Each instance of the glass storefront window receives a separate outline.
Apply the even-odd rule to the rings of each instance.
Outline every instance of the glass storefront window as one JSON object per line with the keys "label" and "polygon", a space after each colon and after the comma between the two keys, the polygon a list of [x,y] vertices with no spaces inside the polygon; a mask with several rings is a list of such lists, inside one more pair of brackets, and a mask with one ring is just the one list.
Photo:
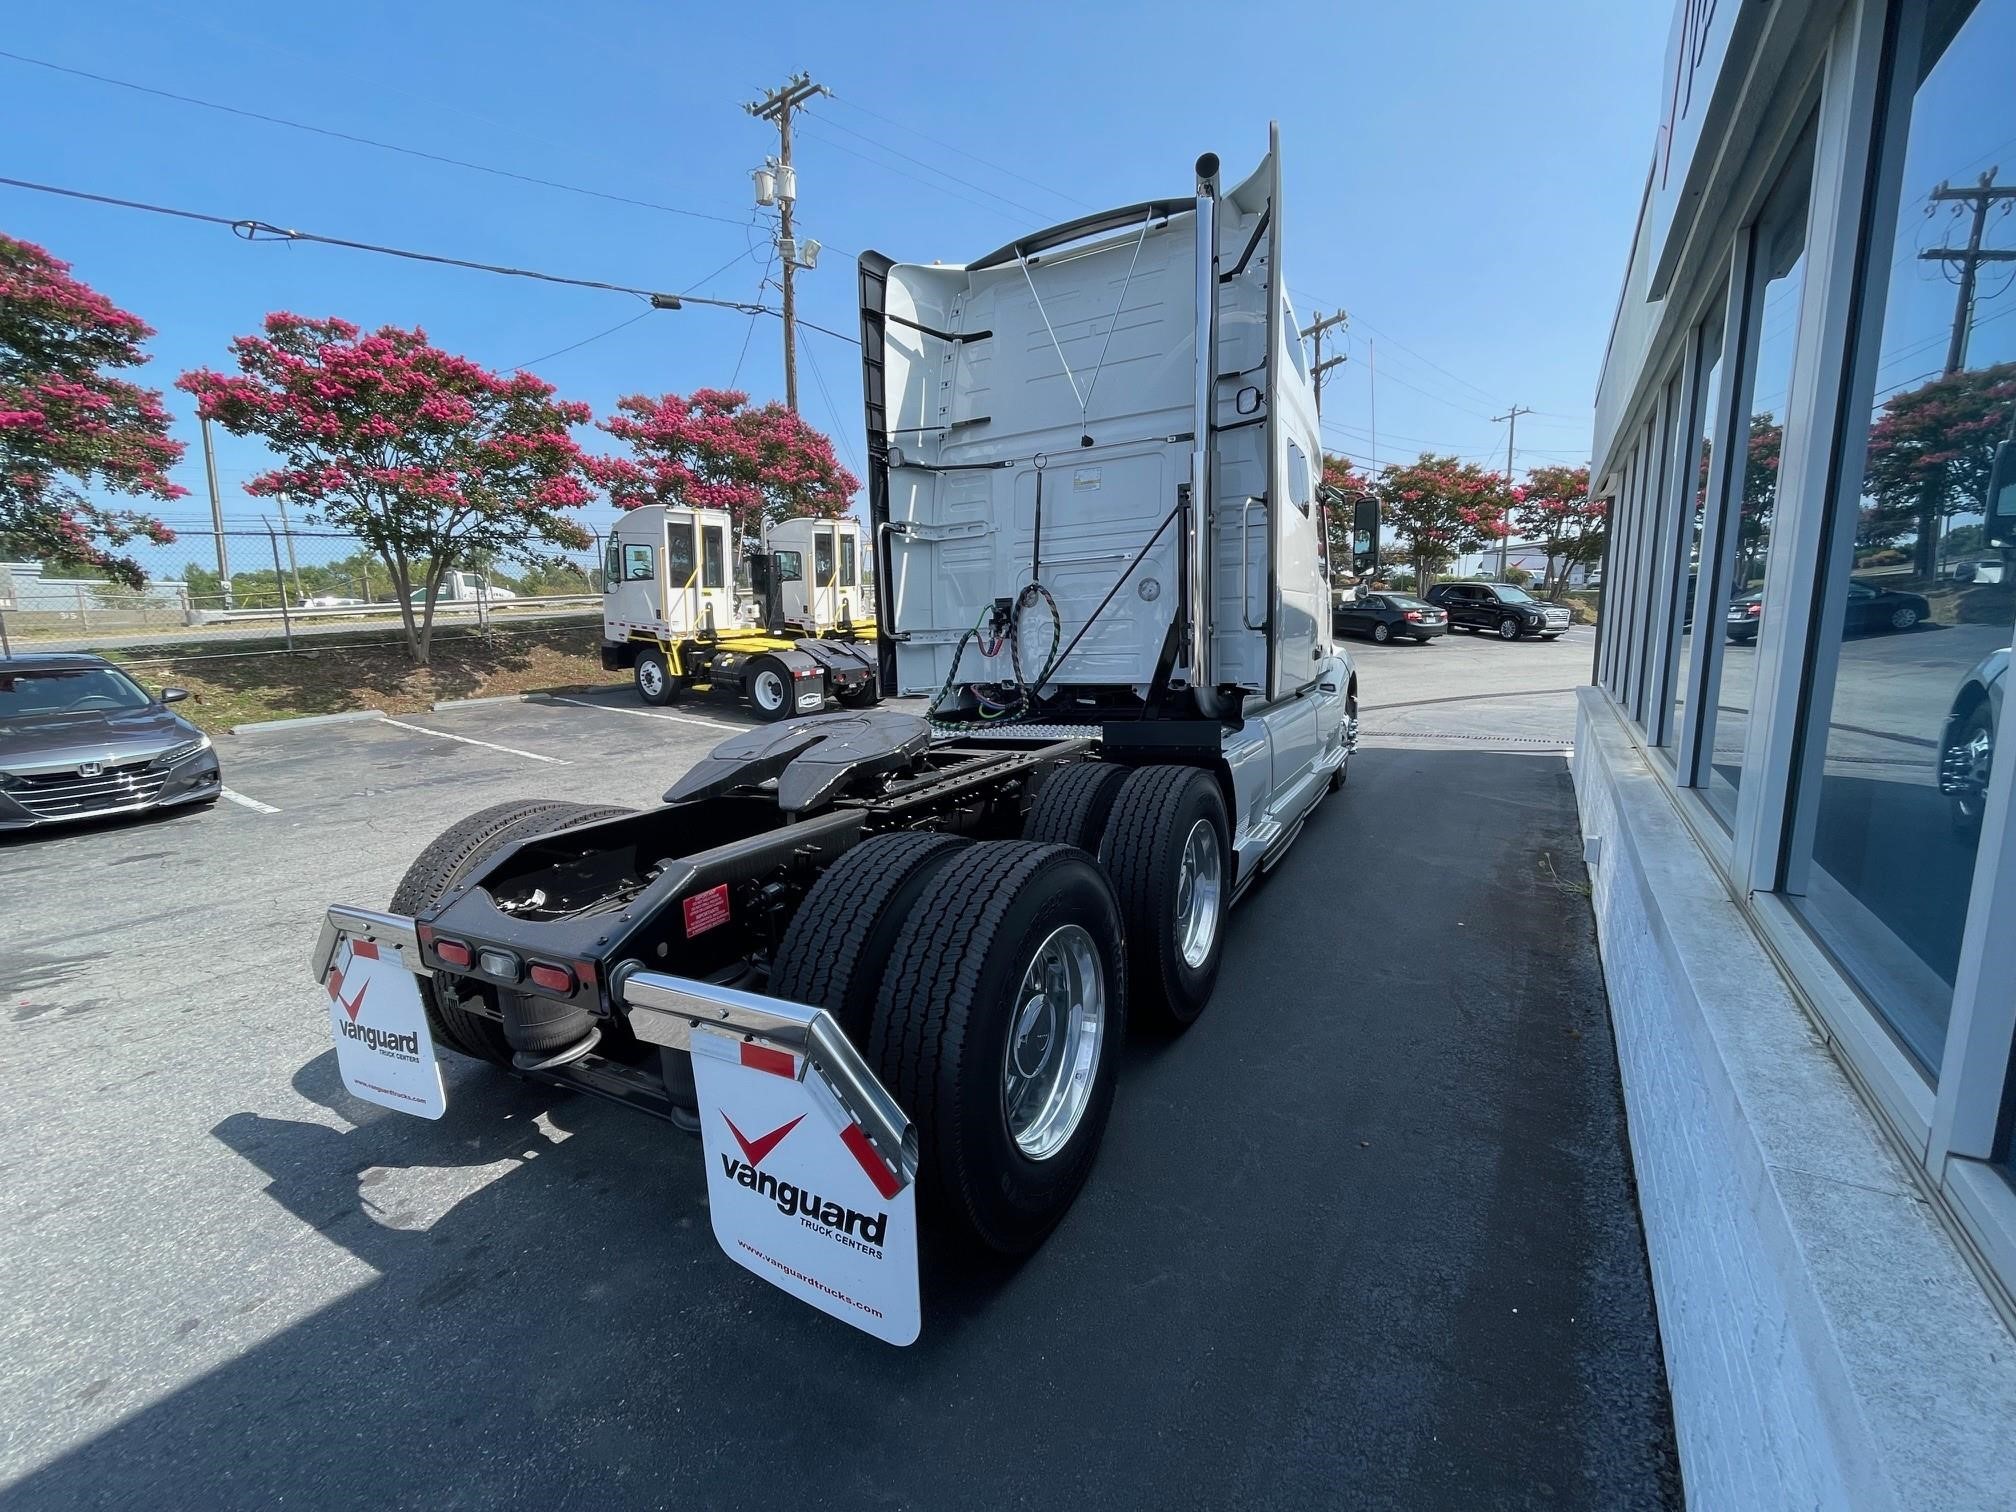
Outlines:
{"label": "glass storefront window", "polygon": [[1840,636],[1818,654],[1833,670],[1831,707],[1816,712],[1824,753],[1810,807],[1810,855],[1797,856],[1786,880],[1794,906],[1929,1074],[1939,1067],[1976,856],[1982,797],[2006,680],[2016,599],[2016,551],[1988,543],[1981,510],[1996,443],[2016,434],[2016,270],[2008,261],[1980,261],[1971,306],[1957,286],[1963,267],[1943,254],[2016,248],[2016,220],[1974,194],[2016,136],[2016,94],[2008,89],[2008,60],[2016,55],[2016,0],[1984,0],[1971,10],[1939,6],[1919,58],[1905,60],[1897,99],[1910,105],[1895,224],[1869,249],[1870,319],[1882,321],[1872,397],[1845,475],[1862,483],[1835,528],[1854,532],[1851,572],[1829,590],[1842,618]]}
{"label": "glass storefront window", "polygon": [[1724,632],[1705,791],[1712,809],[1732,825],[1750,725],[1760,625],[1768,608],[1764,600],[1781,455],[1806,272],[1805,239],[1811,168],[1810,138],[1774,187],[1756,227],[1745,349],[1751,364],[1751,400],[1747,437],[1734,438],[1745,446],[1733,499],[1724,502],[1721,593],[1708,622]]}
{"label": "glass storefront window", "polygon": [[1692,667],[1696,599],[1701,573],[1701,554],[1708,484],[1716,437],[1716,399],[1722,376],[1721,344],[1724,315],[1720,306],[1696,330],[1695,339],[1699,346],[1697,369],[1705,371],[1692,396],[1692,410],[1686,434],[1699,438],[1695,467],[1688,477],[1690,517],[1682,526],[1680,576],[1676,586],[1679,633],[1674,676],[1671,717],[1664,746],[1677,749]]}

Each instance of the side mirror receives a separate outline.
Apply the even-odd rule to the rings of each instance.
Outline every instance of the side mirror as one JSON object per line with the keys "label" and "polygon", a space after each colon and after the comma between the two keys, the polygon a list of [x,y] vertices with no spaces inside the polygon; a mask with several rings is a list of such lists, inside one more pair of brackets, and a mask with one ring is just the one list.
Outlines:
{"label": "side mirror", "polygon": [[1376,572],[1379,564],[1379,509],[1377,499],[1369,494],[1359,496],[1353,506],[1353,545],[1354,571],[1361,576]]}
{"label": "side mirror", "polygon": [[1996,450],[1984,501],[1984,536],[1987,545],[1998,548],[2016,547],[2016,439],[2001,441]]}
{"label": "side mirror", "polygon": [[192,696],[189,689],[178,687],[163,687],[158,700],[164,705],[171,704],[187,700]]}

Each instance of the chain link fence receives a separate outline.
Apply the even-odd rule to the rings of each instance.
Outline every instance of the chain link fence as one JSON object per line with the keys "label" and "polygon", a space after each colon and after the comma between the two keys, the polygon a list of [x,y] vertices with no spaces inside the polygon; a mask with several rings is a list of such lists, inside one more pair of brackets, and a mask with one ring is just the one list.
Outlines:
{"label": "chain link fence", "polygon": [[[61,650],[197,640],[294,636],[297,631],[399,633],[400,605],[390,571],[372,549],[353,536],[328,531],[275,528],[270,530],[178,531],[175,545],[150,552],[162,568],[137,590],[33,562],[0,563],[0,650]],[[436,624],[501,620],[539,614],[600,612],[603,538],[597,533],[586,548],[536,544],[518,557],[459,561],[444,572],[436,603]],[[425,564],[414,564],[412,577],[422,580]]]}

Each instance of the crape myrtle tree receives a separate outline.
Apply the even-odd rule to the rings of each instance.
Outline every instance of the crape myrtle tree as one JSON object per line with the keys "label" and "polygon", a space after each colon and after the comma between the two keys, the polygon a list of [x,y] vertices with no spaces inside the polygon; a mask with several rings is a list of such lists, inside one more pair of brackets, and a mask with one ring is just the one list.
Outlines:
{"label": "crape myrtle tree", "polygon": [[2011,435],[2011,416],[2016,413],[2016,362],[1958,372],[1886,398],[1871,428],[1863,493],[1874,505],[1862,534],[1869,543],[1889,545],[1913,536],[1914,576],[1931,579],[1936,573],[1941,532],[1946,519],[1980,512],[1996,445]]}
{"label": "crape myrtle tree", "polygon": [[1556,593],[1575,567],[1592,565],[1601,555],[1606,531],[1607,501],[1590,495],[1588,466],[1544,466],[1529,470],[1519,499],[1512,511],[1512,524],[1521,537],[1542,547],[1546,560],[1542,586]]}
{"label": "crape myrtle tree", "polygon": [[752,409],[746,392],[698,388],[690,395],[632,395],[618,400],[617,413],[601,422],[599,427],[627,445],[632,455],[594,458],[590,468],[618,508],[677,506],[727,509],[738,541],[754,540],[764,523],[802,516],[839,516],[861,484],[835,457],[831,441],[787,407],[774,401]]}
{"label": "crape myrtle tree", "polygon": [[1494,543],[1510,532],[1509,511],[1517,504],[1522,491],[1508,487],[1504,476],[1451,456],[1424,453],[1412,464],[1386,466],[1375,489],[1381,499],[1383,523],[1397,541],[1404,541],[1414,570],[1414,592],[1424,592],[1433,574],[1462,553]]}
{"label": "crape myrtle tree", "polygon": [[174,534],[156,518],[138,510],[106,507],[87,496],[86,489],[167,502],[187,493],[166,476],[184,450],[168,433],[170,421],[159,391],[116,378],[113,371],[146,363],[142,343],[155,333],[147,324],[72,276],[68,265],[32,244],[0,234],[0,553],[96,571],[127,586],[138,586],[145,575],[136,560],[112,550],[139,535],[160,544],[174,541]]}
{"label": "crape myrtle tree", "polygon": [[368,336],[349,321],[277,312],[266,317],[263,335],[240,336],[231,343],[237,377],[197,369],[177,384],[197,397],[200,412],[240,435],[260,437],[278,456],[280,465],[249,480],[245,491],[255,496],[283,495],[305,507],[308,520],[356,535],[388,570],[413,661],[429,661],[437,595],[445,574],[456,566],[507,555],[533,558],[542,544],[584,549],[592,537],[569,513],[592,498],[586,457],[568,431],[592,418],[587,405],[556,399],[553,386],[526,371],[503,375],[431,344],[422,330],[386,326]]}

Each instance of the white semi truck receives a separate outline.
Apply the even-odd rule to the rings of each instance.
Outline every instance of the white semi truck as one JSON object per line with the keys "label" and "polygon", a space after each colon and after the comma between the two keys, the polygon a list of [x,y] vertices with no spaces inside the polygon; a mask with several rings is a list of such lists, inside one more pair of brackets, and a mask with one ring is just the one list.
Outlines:
{"label": "white semi truck", "polygon": [[779,722],[727,740],[641,813],[551,800],[498,805],[461,822],[423,851],[386,909],[332,906],[315,953],[346,1084],[360,1097],[431,1118],[446,1108],[439,1049],[625,1103],[700,1135],[713,1231],[732,1260],[816,1308],[899,1345],[917,1337],[919,1219],[1002,1255],[1027,1254],[1052,1230],[1093,1170],[1129,1025],[1175,1033],[1211,1000],[1231,905],[1285,852],[1322,796],[1342,783],[1355,742],[1357,677],[1329,637],[1314,401],[1283,280],[1278,150],[1229,190],[1212,156],[1198,161],[1193,190],[1040,231],[963,266],[862,257],[859,278],[882,684],[931,698],[924,715],[883,708]]}

